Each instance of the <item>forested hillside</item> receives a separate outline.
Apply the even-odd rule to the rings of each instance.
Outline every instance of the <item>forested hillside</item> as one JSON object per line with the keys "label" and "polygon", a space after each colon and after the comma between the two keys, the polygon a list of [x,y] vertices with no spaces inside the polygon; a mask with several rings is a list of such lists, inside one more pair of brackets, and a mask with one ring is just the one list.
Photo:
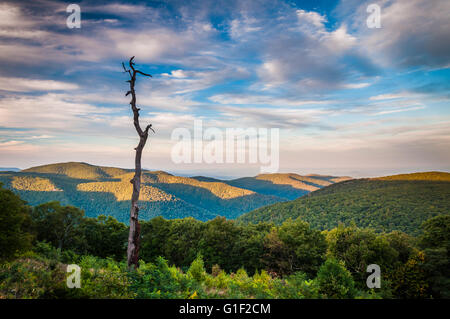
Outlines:
{"label": "forested hillside", "polygon": [[[176,176],[162,171],[144,171],[140,200],[140,218],[146,220],[156,216],[162,216],[168,219],[190,217],[203,221],[211,219],[218,215],[233,218],[262,206],[293,199],[330,184],[337,178],[333,176],[302,176],[295,174],[268,174],[228,181],[199,176],[194,178]],[[70,162],[33,167],[19,172],[0,172],[0,181],[8,188],[15,192],[32,205],[36,205],[55,200],[65,205],[72,205],[82,208],[90,218],[103,214],[113,216],[122,222],[127,222],[132,188],[129,182],[133,174],[133,170],[110,167],[95,166],[84,163]]]}
{"label": "forested hillside", "polygon": [[420,226],[424,221],[434,216],[450,213],[450,173],[430,172],[426,173],[407,174],[370,179],[360,179],[341,182],[313,192],[305,196],[289,202],[279,203],[258,209],[239,217],[239,221],[244,223],[266,221],[280,224],[289,218],[300,218],[308,222],[313,227],[319,229],[332,229],[340,223],[349,224],[354,223],[359,227],[369,227],[379,232],[398,230],[411,234],[417,234]]}
{"label": "forested hillside", "polygon": [[[377,233],[370,229],[340,226],[329,231],[319,231],[300,219],[294,220],[289,219],[278,226],[268,223],[242,225],[222,217],[203,222],[190,218],[170,220],[159,217],[141,223],[141,244],[139,267],[131,272],[126,263],[126,254],[128,227],[111,217],[86,218],[81,210],[72,206],[62,206],[55,201],[34,207],[27,206],[15,193],[0,187],[0,292],[0,298],[253,298],[450,298],[450,283],[448,279],[450,239],[450,215],[442,215],[429,219],[421,225],[419,237],[412,237],[401,232]],[[66,285],[68,263],[81,267],[81,285],[79,289],[69,289]],[[369,264],[378,264],[381,270],[381,287],[373,289],[366,286],[367,273],[366,269]]]}

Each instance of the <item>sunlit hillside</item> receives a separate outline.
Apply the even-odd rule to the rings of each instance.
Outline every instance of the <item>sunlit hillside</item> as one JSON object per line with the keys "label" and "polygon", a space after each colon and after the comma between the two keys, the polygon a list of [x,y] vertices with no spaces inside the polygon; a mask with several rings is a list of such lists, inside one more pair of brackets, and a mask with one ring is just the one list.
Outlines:
{"label": "sunlit hillside", "polygon": [[401,174],[383,177],[374,178],[374,179],[383,180],[397,180],[426,181],[443,181],[450,182],[450,173],[442,172],[420,172],[422,173]]}
{"label": "sunlit hillside", "polygon": [[27,176],[14,176],[12,179],[11,184],[13,188],[18,190],[33,191],[44,191],[48,192],[55,191],[62,191],[56,187],[50,180],[46,178]]}
{"label": "sunlit hillside", "polygon": [[114,177],[125,173],[131,170],[128,170],[111,167],[106,167],[96,166],[85,163],[73,162],[65,163],[52,164],[34,167],[27,169],[21,171],[24,172],[45,173],[52,174],[63,175],[68,177],[80,179],[94,179]]}

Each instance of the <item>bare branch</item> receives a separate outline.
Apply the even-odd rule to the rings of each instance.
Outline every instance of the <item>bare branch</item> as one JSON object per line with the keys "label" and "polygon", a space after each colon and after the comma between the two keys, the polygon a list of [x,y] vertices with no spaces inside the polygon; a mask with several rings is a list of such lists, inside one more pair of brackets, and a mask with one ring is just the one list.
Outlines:
{"label": "bare branch", "polygon": [[139,73],[145,76],[153,77],[152,76],[152,75],[144,73],[144,72],[137,70],[136,69],[136,73]]}
{"label": "bare branch", "polygon": [[152,129],[152,124],[148,124],[145,130],[146,133],[148,133],[149,129],[153,131],[154,134],[155,132],[153,128]]}
{"label": "bare branch", "polygon": [[133,66],[134,65],[136,64],[133,62],[134,56],[130,58],[129,63],[130,68],[133,70],[133,75],[135,75],[135,70]]}

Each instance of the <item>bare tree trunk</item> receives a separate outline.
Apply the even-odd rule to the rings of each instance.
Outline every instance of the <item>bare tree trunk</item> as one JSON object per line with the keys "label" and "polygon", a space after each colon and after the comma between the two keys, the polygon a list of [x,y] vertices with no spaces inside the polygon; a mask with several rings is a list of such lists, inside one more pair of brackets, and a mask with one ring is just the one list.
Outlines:
{"label": "bare tree trunk", "polygon": [[139,121],[139,110],[136,106],[135,82],[137,73],[151,77],[151,75],[142,72],[134,68],[133,56],[129,61],[129,65],[130,69],[126,69],[125,64],[122,63],[123,68],[130,76],[130,80],[126,81],[130,83],[130,89],[126,94],[126,96],[131,95],[130,105],[134,116],[134,125],[140,139],[138,145],[135,149],[136,153],[135,158],[135,172],[134,177],[129,181],[133,184],[133,189],[131,201],[130,218],[130,227],[128,240],[127,257],[128,267],[131,269],[136,268],[138,265],[140,230],[140,226],[138,220],[139,209],[138,204],[141,182],[141,171],[142,173],[141,162],[142,152],[148,137],[148,132],[150,129],[153,131],[151,123],[143,130],[141,129]]}

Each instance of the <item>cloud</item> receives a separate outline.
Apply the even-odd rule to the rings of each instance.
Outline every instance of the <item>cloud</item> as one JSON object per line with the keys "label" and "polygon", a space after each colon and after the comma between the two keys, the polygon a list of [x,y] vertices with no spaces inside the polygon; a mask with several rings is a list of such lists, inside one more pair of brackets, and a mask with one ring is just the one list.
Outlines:
{"label": "cloud", "polygon": [[259,31],[263,28],[259,26],[257,26],[258,20],[253,18],[249,18],[248,16],[245,16],[240,19],[233,19],[230,23],[230,37],[236,40],[246,42],[246,37],[249,33]]}
{"label": "cloud", "polygon": [[[40,34],[36,33],[36,29],[23,26],[8,31],[11,37],[21,36],[38,42],[40,46],[23,43],[0,43],[1,50],[0,59],[17,63],[24,61],[29,64],[38,64],[48,61],[65,64],[69,61],[97,62],[103,59],[122,58],[129,55],[130,46],[141,63],[172,63],[193,68],[203,68],[202,72],[197,72],[197,78],[187,78],[184,69],[173,70],[170,74],[172,79],[185,80],[185,89],[175,91],[181,93],[202,89],[227,79],[237,79],[250,76],[250,72],[244,71],[246,63],[227,62],[237,54],[243,57],[252,56],[263,61],[256,71],[264,88],[285,87],[297,90],[341,88],[349,80],[359,80],[359,76],[365,76],[366,64],[360,62],[356,68],[350,63],[342,60],[343,56],[355,48],[356,39],[349,34],[344,23],[334,30],[328,31],[324,26],[326,17],[316,12],[301,10],[282,4],[278,12],[269,20],[265,9],[267,3],[257,9],[250,6],[228,22],[228,31],[234,42],[220,41],[218,30],[202,14],[195,16],[196,11],[184,11],[185,7],[180,8],[184,16],[182,21],[176,23],[174,17],[163,21],[161,15],[166,9],[157,10],[146,6],[115,3],[103,7],[86,5],[82,8],[88,12],[120,14],[125,17],[133,14],[144,15],[148,14],[149,18],[142,21],[138,27],[134,24],[118,27],[89,26],[90,32],[68,33],[57,32],[44,27]],[[46,26],[48,22],[46,18],[35,19],[36,16],[24,16],[35,24]]]}
{"label": "cloud", "polygon": [[55,132],[75,133],[75,131],[86,130],[90,125],[97,120],[96,116],[111,114],[112,109],[99,107],[84,103],[75,103],[65,100],[64,97],[54,93],[49,93],[38,96],[7,96],[0,99],[0,126],[12,128],[25,128],[30,129],[37,128]]}
{"label": "cloud", "polygon": [[450,98],[444,90],[436,88],[425,89],[422,85],[421,87],[409,89],[410,90],[403,90],[399,92],[387,93],[369,97],[369,101],[377,101],[396,100],[400,100],[396,103],[404,103],[404,100],[413,101],[417,102],[422,101],[439,102],[448,101]]}
{"label": "cloud", "polygon": [[31,23],[26,19],[25,20],[19,7],[11,5],[7,3],[3,3],[1,4],[0,5],[0,27],[4,28],[7,27],[14,27],[18,25],[22,25]]}
{"label": "cloud", "polygon": [[450,22],[448,18],[450,10],[450,2],[446,0],[436,0],[432,1],[422,0],[399,0],[395,1],[383,1],[379,3],[381,7],[381,29],[368,29],[363,18],[368,15],[365,11],[370,1],[359,4],[356,8],[347,1],[342,2],[341,8],[347,5],[355,10],[348,22],[356,26],[358,35],[361,40],[361,45],[373,59],[387,66],[398,68],[423,68],[430,69],[450,67],[450,42],[443,39],[450,39]]}
{"label": "cloud", "polygon": [[142,83],[143,87],[150,87],[162,94],[185,94],[206,89],[225,82],[235,80],[247,80],[250,76],[249,71],[245,68],[239,66],[217,65],[205,70],[177,70],[173,71],[169,74],[163,73],[161,77],[155,77],[152,82]]}
{"label": "cloud", "polygon": [[219,95],[214,95],[209,98],[211,101],[222,104],[251,105],[261,105],[286,106],[290,106],[295,107],[307,105],[315,105],[328,104],[334,101],[320,100],[302,100],[298,99],[278,98],[271,96],[260,95],[238,94],[217,94]]}
{"label": "cloud", "polygon": [[0,143],[0,147],[7,147],[16,145],[24,143],[22,142],[24,141],[19,141],[11,140],[13,141],[1,142]]}
{"label": "cloud", "polygon": [[175,70],[171,71],[170,75],[166,74],[166,73],[162,75],[164,75],[171,76],[177,78],[186,78],[188,76],[184,71],[180,69],[181,70]]}
{"label": "cloud", "polygon": [[30,137],[30,139],[47,139],[55,137],[51,135],[42,134],[44,135],[35,135]]}
{"label": "cloud", "polygon": [[318,28],[323,28],[326,21],[326,18],[318,13],[313,11],[309,12],[299,9],[300,10],[296,10],[296,13],[300,22],[301,23],[306,22],[306,24],[311,24]]}
{"label": "cloud", "polygon": [[[430,124],[422,118],[408,118],[402,123],[398,121],[394,124],[388,121],[380,121],[370,122],[372,129],[371,131],[363,130],[359,127],[345,129],[341,126],[338,130],[332,131],[321,131],[319,136],[300,135],[291,138],[289,146],[290,149],[325,151],[342,151],[344,156],[346,150],[371,150],[381,156],[386,156],[384,150],[397,147],[400,145],[409,147],[415,143],[423,147],[424,144],[429,143],[428,147],[435,148],[436,146],[445,147],[450,144],[450,128],[448,120]],[[446,149],[443,153],[450,157],[450,152]],[[369,161],[371,164],[375,161]]]}
{"label": "cloud", "polygon": [[189,43],[193,43],[194,38],[193,35],[188,32],[177,32],[164,28],[160,28],[158,29],[151,29],[131,34],[127,31],[117,30],[108,30],[105,32],[107,37],[111,39],[112,49],[116,51],[119,55],[125,56],[129,55],[131,46],[133,49],[133,54],[139,57],[139,60],[143,62],[155,62],[164,59],[168,60],[183,56],[186,54],[189,49]]}
{"label": "cloud", "polygon": [[[246,41],[255,40],[255,45],[260,51],[262,61],[257,72],[261,81],[267,89],[281,88],[288,91],[304,92],[329,90],[345,88],[345,83],[352,81],[360,81],[377,73],[375,66],[364,56],[360,52],[357,42],[357,38],[349,33],[345,24],[340,24],[337,28],[330,30],[325,27],[326,17],[316,12],[301,10],[286,9],[261,31]],[[353,58],[349,57],[355,57],[359,63],[353,63]],[[269,23],[264,20],[260,25]]]}
{"label": "cloud", "polygon": [[4,77],[0,77],[0,90],[9,91],[20,92],[43,91],[73,90],[78,88],[78,85],[71,83],[64,82],[52,80],[43,80],[24,78]]}
{"label": "cloud", "polygon": [[394,113],[403,112],[411,111],[423,109],[426,107],[424,106],[418,106],[416,107],[402,108],[398,109],[388,110],[378,112],[373,114],[374,116],[378,115],[382,115]]}
{"label": "cloud", "polygon": [[83,11],[90,12],[103,13],[101,14],[108,13],[112,13],[116,15],[125,16],[131,16],[148,14],[151,9],[143,5],[132,4],[112,3],[100,5],[83,5]]}
{"label": "cloud", "polygon": [[407,97],[403,94],[398,93],[398,94],[389,93],[387,94],[382,94],[370,97],[369,100],[375,100],[375,101],[379,100],[396,99]]}
{"label": "cloud", "polygon": [[212,121],[212,125],[216,124],[216,126],[223,127],[256,127],[277,128],[292,129],[296,130],[308,127],[313,127],[321,129],[331,129],[330,127],[325,125],[320,122],[321,117],[333,112],[322,109],[302,109],[280,108],[275,109],[267,107],[246,107],[244,108],[232,106],[225,106],[220,108],[220,112],[222,115],[221,121]]}
{"label": "cloud", "polygon": [[355,89],[364,88],[370,86],[370,83],[366,83],[362,82],[364,83],[354,83],[344,84],[343,87],[346,88],[351,89]]}

